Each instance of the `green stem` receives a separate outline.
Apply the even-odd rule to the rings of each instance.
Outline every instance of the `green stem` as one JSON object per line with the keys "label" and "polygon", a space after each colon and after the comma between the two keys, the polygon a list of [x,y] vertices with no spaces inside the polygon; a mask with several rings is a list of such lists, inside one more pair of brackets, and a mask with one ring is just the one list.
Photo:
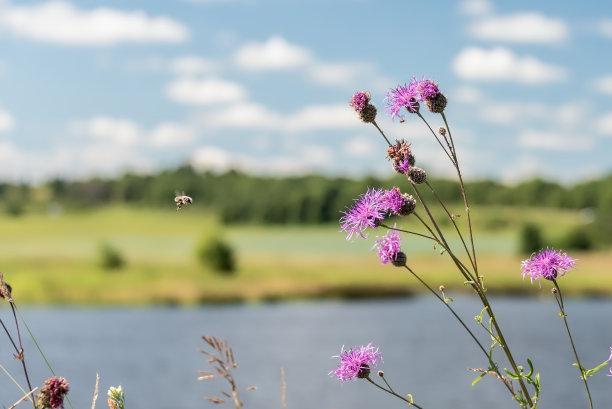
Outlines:
{"label": "green stem", "polygon": [[584,369],[580,362],[577,351],[569,327],[567,320],[563,302],[562,294],[559,286],[555,278],[552,281],[557,291],[555,295],[564,323],[572,349],[578,365],[578,367],[581,373],[581,379],[583,380],[586,391],[588,397],[589,405],[590,409],[593,409],[593,405],[591,396],[588,385],[587,380]]}
{"label": "green stem", "polygon": [[391,146],[392,145],[388,139],[385,135],[381,128],[380,128],[376,122],[377,121],[373,121],[372,123],[377,129],[383,137],[389,146]]}
{"label": "green stem", "polygon": [[368,376],[368,377],[364,378],[366,379],[371,383],[382,390],[400,399],[417,408],[417,409],[421,409],[423,408],[400,395],[395,392],[391,389],[387,389],[383,387],[375,382]]}

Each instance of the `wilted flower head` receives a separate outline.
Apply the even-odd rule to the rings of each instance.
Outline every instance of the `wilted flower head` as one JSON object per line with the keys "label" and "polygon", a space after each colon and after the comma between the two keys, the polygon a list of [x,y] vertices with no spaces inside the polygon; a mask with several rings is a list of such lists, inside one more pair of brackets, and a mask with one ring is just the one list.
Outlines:
{"label": "wilted flower head", "polygon": [[407,85],[399,85],[394,89],[390,89],[387,93],[387,109],[393,118],[397,117],[404,118],[400,113],[404,108],[411,113],[417,113],[419,109],[419,94],[415,83],[412,82]]}
{"label": "wilted flower head", "polygon": [[65,378],[58,378],[54,376],[54,377],[47,379],[44,383],[42,388],[37,396],[39,406],[44,409],[54,409],[63,408],[64,396],[69,392],[69,385]]}
{"label": "wilted flower head", "polygon": [[370,369],[376,367],[379,359],[383,361],[378,349],[370,343],[365,346],[356,347],[348,351],[344,351],[344,346],[339,356],[333,356],[333,358],[340,358],[340,362],[338,366],[335,370],[330,371],[329,376],[334,375],[342,382],[353,379],[360,378],[366,378],[370,374]]}
{"label": "wilted flower head", "polygon": [[363,232],[369,227],[376,228],[379,222],[385,218],[388,209],[384,199],[384,193],[382,189],[368,188],[367,192],[355,200],[355,204],[347,210],[342,212],[345,215],[340,218],[341,230],[348,233],[347,240],[351,240],[356,235],[366,238]]}
{"label": "wilted flower head", "polygon": [[404,140],[396,140],[395,145],[392,145],[387,148],[387,155],[389,159],[393,161],[393,167],[395,171],[399,173],[406,174],[415,163],[415,158],[410,148],[410,144]]}
{"label": "wilted flower head", "polygon": [[397,262],[398,256],[401,252],[401,238],[399,234],[394,230],[390,230],[386,235],[376,241],[374,247],[378,248],[378,253],[380,260],[382,264],[392,263]]}
{"label": "wilted flower head", "polygon": [[559,276],[563,276],[569,269],[573,268],[575,264],[575,260],[563,252],[548,248],[537,253],[532,254],[531,258],[522,261],[521,265],[523,278],[527,275],[529,275],[532,283],[536,279],[544,278],[550,280],[554,280]]}
{"label": "wilted flower head", "polygon": [[109,409],[124,409],[125,396],[121,385],[117,387],[110,387],[107,393],[108,399],[108,403]]}

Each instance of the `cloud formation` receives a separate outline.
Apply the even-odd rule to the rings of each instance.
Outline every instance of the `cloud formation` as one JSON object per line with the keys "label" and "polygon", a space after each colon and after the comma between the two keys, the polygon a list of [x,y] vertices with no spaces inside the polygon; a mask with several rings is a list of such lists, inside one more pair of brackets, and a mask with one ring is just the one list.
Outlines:
{"label": "cloud formation", "polygon": [[569,31],[567,24],[562,19],[548,17],[538,13],[531,12],[529,13],[520,13],[504,16],[496,16],[483,19],[473,23],[469,30],[470,34],[479,39],[490,41],[499,41],[521,43],[536,43],[545,44],[558,43],[567,39]]}
{"label": "cloud formation", "polygon": [[279,36],[274,36],[267,39],[264,43],[250,42],[244,45],[236,51],[233,58],[236,65],[240,68],[253,71],[264,70],[278,70],[293,69],[302,67],[312,59],[310,52],[306,49],[292,44],[288,42],[283,38]]}
{"label": "cloud formation", "polygon": [[247,91],[241,84],[212,77],[199,79],[188,77],[181,77],[170,82],[166,87],[166,94],[169,99],[173,101],[185,104],[202,105],[220,103],[237,102],[245,99],[247,95]]}
{"label": "cloud formation", "polygon": [[10,5],[0,6],[0,25],[16,36],[23,37],[36,41],[66,45],[95,46],[108,46],[126,42],[139,43],[175,43],[187,41],[189,35],[189,31],[186,26],[168,17],[151,17],[142,11],[124,11],[103,7],[87,10],[79,10],[69,2],[56,0],[32,5]]}
{"label": "cloud formation", "polygon": [[12,115],[8,112],[4,110],[0,109],[0,132],[6,132],[11,131],[14,127],[14,120]]}
{"label": "cloud formation", "polygon": [[560,82],[566,80],[568,75],[565,68],[545,63],[532,56],[518,56],[508,49],[503,47],[497,47],[490,49],[485,49],[477,47],[469,47],[462,50],[453,61],[453,69],[456,75],[463,79],[478,81],[499,81],[529,84],[540,84],[552,82]]}

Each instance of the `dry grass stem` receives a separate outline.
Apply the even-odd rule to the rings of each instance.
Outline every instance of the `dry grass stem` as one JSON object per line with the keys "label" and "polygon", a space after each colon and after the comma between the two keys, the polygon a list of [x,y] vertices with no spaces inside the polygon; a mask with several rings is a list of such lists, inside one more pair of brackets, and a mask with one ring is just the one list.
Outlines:
{"label": "dry grass stem", "polygon": [[[38,390],[38,387],[35,387],[35,388],[21,398],[17,401],[11,406],[7,409],[13,409],[22,402],[28,399],[34,392]],[[0,280],[2,279],[1,274],[3,273],[0,273]]]}
{"label": "dry grass stem", "polygon": [[92,404],[91,408],[94,409],[95,409],[95,405],[98,397],[99,387],[99,381],[100,379],[99,374],[96,374],[96,379],[93,397],[92,400]]}

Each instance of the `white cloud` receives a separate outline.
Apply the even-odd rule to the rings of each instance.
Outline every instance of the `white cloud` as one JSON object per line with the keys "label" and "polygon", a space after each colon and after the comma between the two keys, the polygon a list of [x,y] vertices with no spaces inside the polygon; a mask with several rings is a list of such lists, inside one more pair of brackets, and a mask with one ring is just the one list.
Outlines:
{"label": "white cloud", "polygon": [[595,125],[595,127],[596,131],[602,134],[611,135],[612,135],[612,112],[609,112],[603,116],[598,119]]}
{"label": "white cloud", "polygon": [[336,105],[322,105],[308,106],[286,118],[284,126],[288,131],[310,131],[320,129],[349,129],[362,125],[351,110],[344,104]]}
{"label": "white cloud", "polygon": [[102,46],[113,45],[126,42],[145,43],[153,42],[170,43],[182,42],[188,40],[189,32],[186,26],[168,17],[151,17],[142,11],[122,11],[104,7],[87,10],[78,9],[70,3],[63,1],[48,1],[43,3],[22,6],[10,5],[3,7],[0,16],[0,27],[6,27],[12,34],[43,42],[70,45],[81,45]]}
{"label": "white cloud", "polygon": [[172,60],[170,64],[170,68],[173,73],[180,75],[187,75],[210,74],[219,71],[219,66],[218,62],[196,56],[184,56]]}
{"label": "white cloud", "polygon": [[143,136],[143,132],[135,122],[128,120],[112,118],[104,116],[98,116],[86,121],[76,121],[71,124],[72,133],[79,135],[83,134],[92,137],[96,140],[102,142],[115,145],[134,145],[140,142]]}
{"label": "white cloud", "polygon": [[374,71],[372,66],[370,64],[355,62],[327,63],[320,62],[311,64],[308,68],[308,75],[314,82],[326,85],[350,85],[358,81],[356,79],[371,77]]}
{"label": "white cloud", "polygon": [[246,44],[236,51],[234,55],[234,62],[239,67],[248,70],[278,70],[299,68],[305,66],[312,58],[310,53],[307,49],[292,44],[288,42],[283,38],[278,36],[273,36],[263,43],[250,42]]}
{"label": "white cloud", "polygon": [[198,171],[209,171],[222,172],[233,169],[240,169],[240,165],[242,161],[237,160],[234,154],[216,147],[206,146],[195,151],[192,155],[189,161],[192,166]]}
{"label": "white cloud", "polygon": [[605,19],[599,22],[599,29],[602,34],[608,37],[612,37],[612,19]]}
{"label": "white cloud", "polygon": [[485,101],[479,110],[479,115],[482,121],[487,122],[508,125],[520,126],[531,121],[541,123],[549,123],[551,126],[574,127],[581,125],[585,120],[588,113],[586,107],[581,102],[569,103],[557,106],[531,102],[522,101],[516,102],[497,102]]}
{"label": "white cloud", "polygon": [[595,145],[594,140],[586,135],[578,135],[571,133],[543,131],[532,129],[527,129],[520,132],[518,136],[519,143],[522,147],[532,149],[552,150],[573,151],[587,151],[592,149]]}
{"label": "white cloud", "polygon": [[327,105],[317,105],[307,106],[294,113],[284,115],[269,109],[262,105],[253,103],[240,103],[218,110],[205,112],[198,118],[197,122],[210,128],[244,129],[286,132],[302,132],[327,129],[332,130],[356,128],[363,125],[349,108],[347,108],[347,104]]}
{"label": "white cloud", "polygon": [[166,95],[172,100],[179,103],[201,105],[219,103],[236,102],[242,100],[246,97],[247,93],[246,89],[241,85],[237,83],[210,77],[205,79],[185,78],[179,78],[169,83],[166,88]]}
{"label": "white cloud", "polygon": [[469,86],[461,86],[453,91],[451,95],[452,99],[457,102],[468,103],[475,103],[483,98],[481,91],[477,88]]}
{"label": "white cloud", "polygon": [[594,87],[596,91],[607,94],[612,94],[612,75],[608,75],[599,78],[594,81]]}
{"label": "white cloud", "polygon": [[530,56],[521,57],[516,55],[506,48],[499,47],[489,50],[476,47],[468,47],[461,51],[452,63],[455,74],[464,79],[483,81],[504,81],[528,84],[538,84],[563,81],[567,78],[567,72],[564,68],[548,64]]}
{"label": "white cloud", "polygon": [[473,16],[478,16],[488,14],[492,11],[493,7],[489,0],[465,0],[459,4],[459,8],[462,13],[466,15]]}
{"label": "white cloud", "polygon": [[8,112],[1,109],[0,110],[0,132],[6,132],[11,131],[14,127],[14,119],[12,115]]}
{"label": "white cloud", "polygon": [[195,133],[193,129],[187,126],[169,122],[157,125],[154,129],[152,129],[147,138],[154,147],[170,147],[172,146],[189,144],[195,140]]}
{"label": "white cloud", "polygon": [[343,150],[347,155],[357,157],[368,157],[379,148],[372,139],[371,137],[355,137],[357,138],[352,138],[344,144]]}
{"label": "white cloud", "polygon": [[552,18],[536,13],[532,12],[530,13],[521,13],[505,16],[489,17],[474,23],[470,28],[469,31],[474,37],[485,40],[494,41],[503,41],[521,43],[539,43],[543,44],[552,43],[558,43],[566,39],[568,35],[568,26],[563,20],[556,18]]}

